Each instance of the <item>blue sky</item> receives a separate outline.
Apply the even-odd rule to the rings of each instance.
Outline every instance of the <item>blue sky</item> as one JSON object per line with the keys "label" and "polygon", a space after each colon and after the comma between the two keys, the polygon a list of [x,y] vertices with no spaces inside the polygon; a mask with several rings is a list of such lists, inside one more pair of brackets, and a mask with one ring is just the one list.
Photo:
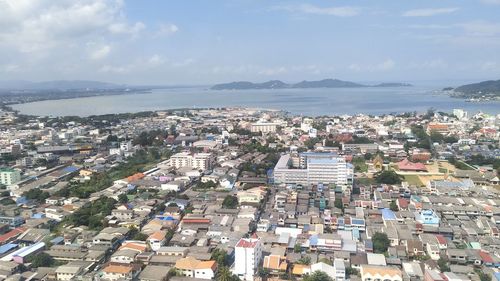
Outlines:
{"label": "blue sky", "polygon": [[406,1],[399,0],[361,1],[329,1],[201,0],[133,0],[0,0],[0,79],[44,80],[63,79],[88,79],[130,84],[206,84],[239,80],[263,81],[277,79],[292,82],[307,79],[336,78],[355,81],[411,81],[440,80],[451,81],[500,79],[500,0]]}

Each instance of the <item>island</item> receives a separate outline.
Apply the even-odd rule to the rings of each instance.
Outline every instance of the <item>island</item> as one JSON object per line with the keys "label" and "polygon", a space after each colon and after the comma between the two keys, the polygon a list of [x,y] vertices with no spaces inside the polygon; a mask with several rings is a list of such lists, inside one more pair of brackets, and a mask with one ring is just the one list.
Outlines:
{"label": "island", "polygon": [[500,80],[490,80],[486,81],[463,85],[453,89],[454,88],[449,87],[442,90],[446,89],[450,91],[450,95],[454,97],[463,98],[468,99],[468,101],[479,101],[500,100]]}
{"label": "island", "polygon": [[310,81],[305,80],[297,83],[293,83],[289,84],[279,80],[273,80],[261,83],[255,83],[247,81],[241,81],[226,83],[216,84],[209,89],[213,90],[237,90],[260,89],[277,89],[296,88],[300,89],[311,88],[351,88],[374,87],[408,87],[413,85],[406,83],[381,83],[374,85],[369,85],[335,79],[322,79],[324,80]]}

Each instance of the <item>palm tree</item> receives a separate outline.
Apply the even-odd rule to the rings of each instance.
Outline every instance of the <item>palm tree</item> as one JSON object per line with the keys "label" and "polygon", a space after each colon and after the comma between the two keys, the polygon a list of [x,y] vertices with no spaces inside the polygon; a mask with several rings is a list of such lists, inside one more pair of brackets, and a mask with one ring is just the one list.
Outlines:
{"label": "palm tree", "polygon": [[217,276],[217,280],[220,281],[231,281],[232,273],[228,267],[224,266],[223,266],[219,268]]}

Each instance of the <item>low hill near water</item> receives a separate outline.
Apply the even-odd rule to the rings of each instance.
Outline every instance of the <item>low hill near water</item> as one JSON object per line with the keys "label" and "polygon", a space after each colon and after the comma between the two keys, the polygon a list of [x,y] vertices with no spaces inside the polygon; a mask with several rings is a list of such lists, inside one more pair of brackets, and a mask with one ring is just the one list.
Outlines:
{"label": "low hill near water", "polygon": [[361,84],[353,82],[336,79],[322,79],[324,80],[312,81],[301,81],[303,82],[289,84],[279,80],[273,80],[261,83],[256,83],[245,81],[240,81],[227,83],[217,84],[211,87],[212,90],[235,90],[258,89],[275,89],[298,88],[350,88],[373,87],[405,87],[412,86],[411,84],[403,83],[382,83],[374,85],[369,85]]}

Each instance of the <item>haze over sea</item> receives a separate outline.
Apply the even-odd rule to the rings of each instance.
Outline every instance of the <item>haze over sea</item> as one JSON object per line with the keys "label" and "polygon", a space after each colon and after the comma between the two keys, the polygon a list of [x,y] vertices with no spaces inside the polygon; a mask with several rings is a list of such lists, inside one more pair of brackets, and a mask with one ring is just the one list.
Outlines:
{"label": "haze over sea", "polygon": [[500,101],[480,102],[467,102],[463,99],[451,98],[445,93],[438,91],[443,87],[429,86],[415,86],[413,87],[376,88],[281,89],[277,90],[233,90],[215,91],[199,87],[185,88],[156,89],[149,93],[89,97],[72,99],[50,100],[14,105],[12,107],[24,114],[47,116],[65,116],[72,115],[83,116],[183,108],[232,107],[238,106],[245,107],[283,110],[296,114],[311,116],[326,115],[355,114],[359,113],[376,115],[416,111],[423,112],[430,108],[440,111],[450,112],[455,108],[462,108],[472,113],[481,111],[486,113],[495,114],[500,113]]}

